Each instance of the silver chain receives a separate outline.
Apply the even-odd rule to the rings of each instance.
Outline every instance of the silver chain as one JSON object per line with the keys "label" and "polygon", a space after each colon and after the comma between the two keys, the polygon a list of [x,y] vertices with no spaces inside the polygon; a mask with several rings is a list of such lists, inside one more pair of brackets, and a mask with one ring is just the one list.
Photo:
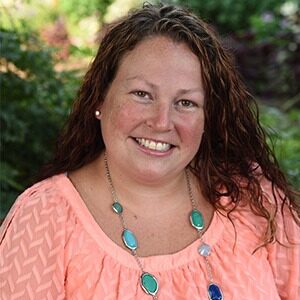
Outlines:
{"label": "silver chain", "polygon": [[[113,184],[108,164],[106,152],[104,153],[104,157],[106,176],[107,177],[109,184],[111,193],[114,203],[120,203],[116,193],[116,191]],[[193,195],[190,180],[189,174],[187,169],[185,169],[185,174],[188,192],[190,201],[191,201],[192,207],[193,209],[197,209],[197,208]],[[207,257],[204,257],[204,259],[209,279],[210,282],[213,282],[212,268]],[[137,263],[142,273],[144,273],[144,269],[136,250],[131,250],[131,252]],[[120,219],[123,229],[123,230],[127,229],[126,225],[124,220],[123,213],[119,213],[118,215]],[[197,233],[198,237],[202,244],[203,242],[204,244],[202,236],[203,234],[203,230],[201,230],[197,229]],[[155,300],[159,299],[157,295],[154,295],[151,297]]]}
{"label": "silver chain", "polygon": [[[190,179],[189,174],[187,169],[185,169],[185,172],[187,185],[189,197],[191,201],[193,210],[194,209],[198,209],[197,208],[193,195],[191,187]],[[208,275],[210,283],[211,282],[213,282],[213,277],[212,270],[211,266],[207,257],[204,257],[204,259]],[[199,239],[201,243],[204,243],[203,238],[203,230],[201,230],[197,229],[197,234]]]}

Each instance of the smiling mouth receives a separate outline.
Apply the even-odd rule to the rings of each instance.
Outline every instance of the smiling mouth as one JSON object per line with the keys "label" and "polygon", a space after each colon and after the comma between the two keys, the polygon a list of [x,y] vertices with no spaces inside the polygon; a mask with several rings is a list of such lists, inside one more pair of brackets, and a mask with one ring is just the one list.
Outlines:
{"label": "smiling mouth", "polygon": [[171,149],[171,147],[173,147],[174,146],[168,143],[161,142],[157,142],[155,141],[142,138],[135,138],[135,139],[137,143],[145,148],[152,150],[158,151],[161,152],[165,152]]}

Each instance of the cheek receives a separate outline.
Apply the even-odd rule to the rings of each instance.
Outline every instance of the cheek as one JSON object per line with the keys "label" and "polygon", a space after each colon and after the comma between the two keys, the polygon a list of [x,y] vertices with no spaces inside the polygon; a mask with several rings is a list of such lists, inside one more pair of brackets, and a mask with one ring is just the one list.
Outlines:
{"label": "cheek", "polygon": [[181,139],[186,142],[190,146],[196,147],[198,148],[201,142],[202,136],[204,129],[204,120],[202,116],[201,117],[194,119],[184,120],[180,129],[181,135]]}
{"label": "cheek", "polygon": [[120,130],[120,131],[125,132],[132,129],[141,121],[143,114],[136,106],[124,104],[123,105],[119,105],[118,109],[114,111],[111,115],[111,122],[112,120],[114,126]]}

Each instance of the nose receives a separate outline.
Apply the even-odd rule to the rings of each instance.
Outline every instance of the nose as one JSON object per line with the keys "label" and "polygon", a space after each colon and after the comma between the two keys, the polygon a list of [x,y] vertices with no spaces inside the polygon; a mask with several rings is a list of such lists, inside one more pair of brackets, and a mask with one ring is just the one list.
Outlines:
{"label": "nose", "polygon": [[151,108],[151,112],[148,116],[146,122],[147,125],[153,129],[157,131],[167,131],[171,130],[173,126],[172,109],[168,104],[164,103],[156,103],[156,105],[155,106]]}

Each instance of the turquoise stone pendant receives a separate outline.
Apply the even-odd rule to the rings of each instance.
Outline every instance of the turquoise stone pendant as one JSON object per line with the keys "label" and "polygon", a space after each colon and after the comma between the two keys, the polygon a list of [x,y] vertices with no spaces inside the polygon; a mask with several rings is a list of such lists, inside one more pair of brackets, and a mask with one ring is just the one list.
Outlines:
{"label": "turquoise stone pendant", "polygon": [[192,226],[198,230],[202,230],[204,227],[204,220],[202,215],[201,212],[196,209],[193,209],[190,215],[190,221]]}
{"label": "turquoise stone pendant", "polygon": [[150,295],[155,296],[158,290],[158,282],[154,275],[150,274],[151,273],[144,272],[141,276],[141,286],[145,293],[149,294]]}
{"label": "turquoise stone pendant", "polygon": [[112,208],[115,213],[120,214],[123,212],[123,208],[121,204],[119,202],[115,202],[112,204]]}
{"label": "turquoise stone pendant", "polygon": [[132,231],[128,230],[129,229],[124,229],[122,235],[123,241],[126,247],[131,250],[136,250],[138,246],[137,240],[135,236]]}
{"label": "turquoise stone pendant", "polygon": [[211,283],[208,287],[208,295],[210,300],[223,300],[223,296],[222,292],[220,288],[217,284],[213,283]]}

